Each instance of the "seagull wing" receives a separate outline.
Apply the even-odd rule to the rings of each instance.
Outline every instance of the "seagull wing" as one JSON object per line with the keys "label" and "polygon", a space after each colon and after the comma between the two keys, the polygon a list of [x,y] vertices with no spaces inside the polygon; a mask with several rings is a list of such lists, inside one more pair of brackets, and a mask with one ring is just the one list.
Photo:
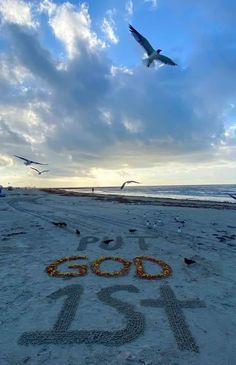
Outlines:
{"label": "seagull wing", "polygon": [[140,182],[134,181],[129,181],[126,183],[135,183],[140,184]]}
{"label": "seagull wing", "polygon": [[120,188],[122,190],[126,184],[128,182],[124,182]]}
{"label": "seagull wing", "polygon": [[45,170],[41,171],[41,173],[45,173],[51,171],[49,170]]}
{"label": "seagull wing", "polygon": [[172,65],[172,66],[176,66],[177,64],[168,57],[163,55],[159,55],[157,60],[165,64]]}
{"label": "seagull wing", "polygon": [[14,156],[25,161],[30,161],[28,159],[15,155]]}
{"label": "seagull wing", "polygon": [[31,167],[30,168],[38,172],[39,174],[40,171],[38,169]]}
{"label": "seagull wing", "polygon": [[140,34],[133,26],[129,25],[129,29],[135,39],[145,50],[149,57],[154,51],[155,51],[147,39]]}
{"label": "seagull wing", "polygon": [[33,161],[30,161],[31,163],[41,165],[49,165],[47,164],[41,163]]}

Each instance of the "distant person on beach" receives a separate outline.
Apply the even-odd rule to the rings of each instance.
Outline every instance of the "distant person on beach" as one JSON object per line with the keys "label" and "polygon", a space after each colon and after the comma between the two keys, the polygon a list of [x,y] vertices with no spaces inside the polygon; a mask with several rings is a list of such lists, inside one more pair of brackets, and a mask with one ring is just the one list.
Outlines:
{"label": "distant person on beach", "polygon": [[94,193],[94,188],[92,188],[92,193]]}

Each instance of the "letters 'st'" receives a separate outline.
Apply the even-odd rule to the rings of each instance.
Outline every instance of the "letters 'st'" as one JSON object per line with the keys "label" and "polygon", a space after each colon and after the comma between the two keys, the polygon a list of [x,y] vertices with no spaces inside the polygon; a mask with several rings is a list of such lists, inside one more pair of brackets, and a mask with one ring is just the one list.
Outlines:
{"label": "letters 'st'", "polygon": [[169,285],[163,285],[160,289],[161,294],[160,299],[149,299],[141,300],[141,304],[144,306],[157,307],[164,307],[171,328],[174,334],[179,349],[183,351],[186,350],[194,352],[199,352],[199,349],[191,333],[182,310],[182,308],[198,308],[205,307],[204,302],[197,299],[193,300],[185,300],[181,301],[177,299],[173,291]]}

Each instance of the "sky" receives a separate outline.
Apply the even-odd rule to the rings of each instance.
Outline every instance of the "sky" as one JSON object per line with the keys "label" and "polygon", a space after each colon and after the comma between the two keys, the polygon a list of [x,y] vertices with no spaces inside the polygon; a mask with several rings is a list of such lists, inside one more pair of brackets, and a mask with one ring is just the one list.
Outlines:
{"label": "sky", "polygon": [[[81,186],[116,186],[129,179],[139,180],[143,185],[212,184],[236,184],[236,49],[235,22],[236,0],[101,0],[97,1],[57,0],[0,0],[0,185],[50,187]],[[145,56],[144,51],[131,35],[128,28],[129,22],[149,40],[154,49],[162,48],[162,53],[172,58],[179,65],[174,67],[157,64],[149,69],[145,67],[142,60]],[[50,172],[40,176],[13,155],[18,155],[47,164]]]}

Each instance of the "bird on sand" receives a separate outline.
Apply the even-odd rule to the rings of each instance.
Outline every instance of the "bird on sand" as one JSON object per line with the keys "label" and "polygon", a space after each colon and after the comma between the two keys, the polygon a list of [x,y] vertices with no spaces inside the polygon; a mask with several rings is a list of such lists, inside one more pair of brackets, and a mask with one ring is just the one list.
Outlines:
{"label": "bird on sand", "polygon": [[154,60],[156,60],[164,64],[175,66],[177,65],[173,60],[166,56],[159,53],[163,51],[160,49],[154,50],[154,49],[146,38],[139,33],[132,25],[129,25],[129,29],[131,33],[137,42],[143,47],[146,52],[148,56],[144,61],[147,67],[151,67],[150,66]]}
{"label": "bird on sand", "polygon": [[47,164],[46,164],[30,160],[16,155],[13,155],[16,157],[26,162],[23,163],[26,165],[26,166],[32,164],[45,165],[49,165]]}
{"label": "bird on sand", "polygon": [[194,263],[196,263],[196,261],[190,259],[184,258],[184,262],[188,265],[190,265]]}
{"label": "bird on sand", "polygon": [[38,175],[40,175],[44,173],[48,172],[51,170],[47,170],[39,171],[38,169],[31,167],[30,168],[38,172]]}
{"label": "bird on sand", "polygon": [[53,225],[60,227],[66,227],[67,225],[67,223],[63,222],[52,222]]}
{"label": "bird on sand", "polygon": [[126,184],[135,183],[140,184],[140,182],[129,180],[131,181],[128,181],[124,182],[120,188],[122,190],[125,186]]}
{"label": "bird on sand", "polygon": [[174,218],[176,222],[182,224],[183,227],[185,225],[185,221],[183,220],[181,220],[177,217]]}
{"label": "bird on sand", "polygon": [[108,244],[113,241],[115,240],[113,239],[107,239],[103,241],[103,243]]}

